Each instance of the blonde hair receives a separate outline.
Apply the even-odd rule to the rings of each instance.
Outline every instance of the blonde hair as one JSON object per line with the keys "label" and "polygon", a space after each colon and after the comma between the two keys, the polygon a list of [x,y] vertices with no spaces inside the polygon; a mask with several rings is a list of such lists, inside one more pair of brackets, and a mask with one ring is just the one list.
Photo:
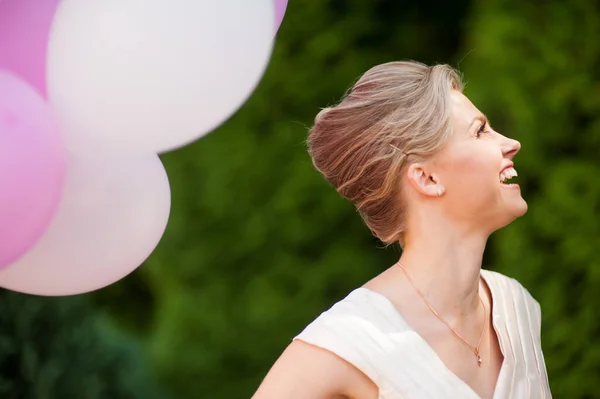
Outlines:
{"label": "blonde hair", "polygon": [[370,69],[356,82],[337,105],[323,109],[317,116],[308,137],[308,150],[315,167],[338,192],[354,204],[372,233],[387,245],[398,242],[402,245],[406,226],[406,206],[402,198],[399,178],[408,164],[408,157],[423,160],[440,150],[446,143],[451,133],[450,120],[450,94],[452,90],[464,90],[461,78],[453,68],[447,65],[428,66],[414,61],[383,63]]}

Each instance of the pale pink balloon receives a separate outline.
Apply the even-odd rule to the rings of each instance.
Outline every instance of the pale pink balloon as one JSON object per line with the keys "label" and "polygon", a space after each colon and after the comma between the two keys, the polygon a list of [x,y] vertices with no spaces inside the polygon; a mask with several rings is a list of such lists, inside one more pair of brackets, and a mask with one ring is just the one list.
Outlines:
{"label": "pale pink balloon", "polygon": [[48,97],[61,123],[61,128],[69,149],[78,146],[80,141],[89,137],[109,148],[130,152],[146,152],[159,153],[172,150],[188,144],[211,132],[231,117],[248,99],[260,81],[269,62],[274,40],[274,3],[270,0],[61,0],[51,30],[48,52]]}
{"label": "pale pink balloon", "polygon": [[17,74],[34,87],[45,97],[46,93],[46,56],[50,29],[59,0],[0,0],[0,69],[7,69]]}
{"label": "pale pink balloon", "polygon": [[170,192],[168,178],[159,157],[153,154],[117,155],[96,150],[83,153],[69,153],[67,157],[67,169],[63,199],[55,217],[44,235],[34,247],[12,265],[0,271],[0,287],[23,293],[50,296],[61,296],[85,293],[107,286],[121,279],[140,266],[153,251],[163,235],[170,213]]}
{"label": "pale pink balloon", "polygon": [[275,29],[276,33],[279,29],[284,18],[288,2],[288,0],[275,0],[275,14],[276,20]]}
{"label": "pale pink balloon", "polygon": [[10,72],[0,70],[0,270],[13,262],[31,248],[44,233],[57,209],[61,199],[65,169],[65,156],[62,139],[56,122],[49,106],[33,88]]}

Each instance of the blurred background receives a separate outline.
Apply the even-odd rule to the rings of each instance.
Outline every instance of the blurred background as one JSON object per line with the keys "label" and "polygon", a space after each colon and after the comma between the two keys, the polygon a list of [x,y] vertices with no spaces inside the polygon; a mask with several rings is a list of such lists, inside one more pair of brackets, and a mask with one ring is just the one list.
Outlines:
{"label": "blurred background", "polygon": [[162,157],[172,183],[172,214],[165,237],[145,265],[119,283],[94,293],[66,298],[42,298],[0,291],[0,396],[4,399],[96,398],[135,399],[250,398],[276,358],[298,332],[321,312],[391,264],[399,255],[398,248],[381,249],[351,205],[338,196],[314,170],[305,149],[306,132],[319,108],[334,103],[360,74],[377,63],[404,59],[451,64],[465,73],[466,93],[491,120],[498,131],[521,141],[523,148],[515,160],[530,213],[491,237],[483,266],[518,279],[541,303],[543,314],[543,345],[553,395],[557,398],[600,398],[596,379],[600,372],[600,255],[600,19],[600,6],[593,0],[549,1],[489,0],[424,1],[414,0],[290,0],[270,66],[257,91],[241,111],[215,132],[191,145]]}

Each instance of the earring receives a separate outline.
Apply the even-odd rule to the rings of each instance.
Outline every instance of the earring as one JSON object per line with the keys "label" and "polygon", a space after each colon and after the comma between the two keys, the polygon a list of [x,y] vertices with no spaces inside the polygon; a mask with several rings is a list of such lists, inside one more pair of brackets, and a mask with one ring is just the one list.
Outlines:
{"label": "earring", "polygon": [[437,188],[437,191],[438,197],[441,197],[443,193],[443,190],[441,188]]}

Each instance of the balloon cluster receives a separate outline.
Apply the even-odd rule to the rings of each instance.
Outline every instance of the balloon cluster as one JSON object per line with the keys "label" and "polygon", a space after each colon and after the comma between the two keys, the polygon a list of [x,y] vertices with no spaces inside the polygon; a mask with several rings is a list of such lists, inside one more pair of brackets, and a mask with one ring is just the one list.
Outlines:
{"label": "balloon cluster", "polygon": [[0,287],[21,292],[40,295],[69,295],[87,292],[112,284],[137,268],[153,251],[164,233],[170,213],[170,189],[167,176],[158,154],[181,147],[211,132],[229,118],[250,96],[259,82],[270,59],[275,34],[279,28],[287,6],[287,0],[0,0]]}

